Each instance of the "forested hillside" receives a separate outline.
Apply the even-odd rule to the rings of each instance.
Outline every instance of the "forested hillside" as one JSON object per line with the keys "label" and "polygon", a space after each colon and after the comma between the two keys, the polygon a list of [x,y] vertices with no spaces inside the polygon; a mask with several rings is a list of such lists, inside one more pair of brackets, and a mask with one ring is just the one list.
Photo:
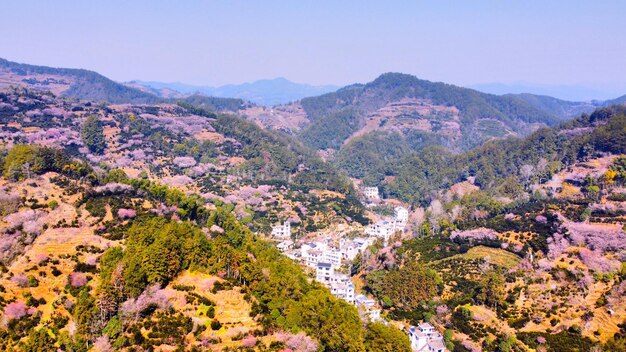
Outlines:
{"label": "forested hillside", "polygon": [[[427,321],[442,333],[438,342],[451,351],[622,350],[626,340],[625,264],[626,254],[626,107],[612,105],[564,122],[550,114],[538,115],[523,100],[561,113],[575,107],[543,97],[494,97],[391,73],[368,85],[357,85],[277,111],[318,117],[299,135],[261,128],[257,123],[219,110],[249,110],[241,100],[197,97],[153,104],[118,104],[81,100],[39,90],[11,87],[0,92],[0,343],[7,350],[109,350],[318,351],[410,351],[409,337],[401,330]],[[322,283],[300,250],[320,246],[340,257],[336,273],[369,307],[341,297]],[[339,151],[320,153],[301,142],[298,137],[336,147]],[[370,198],[355,185],[379,185],[383,198]],[[468,136],[479,141],[499,137],[472,148],[456,144]],[[362,246],[350,259],[342,245]],[[289,223],[284,236],[274,234],[278,224]],[[323,126],[332,126],[335,134],[327,134]],[[380,232],[384,226],[394,226],[385,235]]]}
{"label": "forested hillside", "polygon": [[510,96],[523,100],[535,107],[541,110],[566,119],[577,117],[581,114],[590,112],[599,105],[595,102],[573,102],[555,98],[549,96],[524,93],[522,94],[510,94]]}
{"label": "forested hillside", "polygon": [[269,233],[273,224],[289,219],[297,232],[313,231],[333,223],[369,222],[349,180],[297,141],[232,115],[220,114],[183,104],[113,106],[58,98],[50,94],[18,88],[0,93],[0,199],[0,228],[1,248],[0,303],[4,325],[0,330],[0,344],[7,350],[48,350],[49,346],[71,351],[170,348],[224,351],[378,351],[382,348],[408,351],[408,338],[390,325],[364,324],[355,307],[331,295],[329,290],[313,280],[258,233]]}
{"label": "forested hillside", "polygon": [[[626,152],[626,136],[624,132],[626,121],[623,107],[617,106],[597,110],[589,116],[585,114],[578,118],[551,129],[547,128],[541,129],[525,138],[512,138],[488,142],[482,146],[461,154],[451,154],[440,148],[431,147],[410,156],[372,170],[365,177],[370,183],[383,184],[387,194],[416,203],[428,202],[434,191],[444,188],[470,177],[474,177],[476,184],[485,189],[495,190],[505,182],[514,188],[526,184],[533,178],[547,180],[556,172],[579,160],[583,160],[604,153],[612,153],[617,154]],[[364,168],[356,160],[356,168]],[[346,159],[344,167],[351,167]],[[385,183],[385,178],[390,176],[390,181]],[[507,190],[500,189],[505,195]]]}
{"label": "forested hillside", "polygon": [[115,82],[95,72],[81,69],[54,68],[50,67],[16,63],[0,58],[0,71],[2,75],[1,86],[9,85],[24,86],[42,90],[51,91],[65,96],[94,101],[104,101],[112,103],[156,103],[163,100],[153,95]]}
{"label": "forested hillside", "polygon": [[[413,205],[409,237],[406,232],[398,234],[386,245],[375,245],[356,260],[352,268],[355,276],[363,280],[365,290],[375,296],[392,319],[416,322],[426,320],[445,330],[444,340],[448,349],[456,351],[622,351],[626,343],[626,302],[624,298],[626,267],[626,236],[624,229],[626,171],[626,108],[621,105],[600,109],[552,128],[543,128],[524,138],[511,138],[489,142],[465,153],[453,154],[440,147],[428,147],[420,152],[385,165],[368,143],[354,146],[369,149],[372,162],[381,166],[366,176],[383,185],[385,196],[402,199]],[[402,153],[402,146],[393,143],[398,137],[373,134],[377,138],[388,138],[389,154]],[[340,159],[345,164],[367,165],[360,160]]]}
{"label": "forested hillside", "polygon": [[[548,103],[545,99],[511,95],[497,96],[451,85],[421,80],[409,75],[387,72],[368,84],[350,86],[333,93],[329,93],[321,96],[302,99],[301,103],[311,122],[310,126],[302,132],[301,137],[304,142],[318,149],[334,148],[339,149],[349,137],[361,130],[366,133],[372,129],[396,131],[402,135],[409,135],[407,142],[410,146],[412,142],[410,135],[417,132],[424,133],[441,140],[440,143],[458,149],[465,149],[479,144],[489,138],[510,135],[523,135],[528,133],[534,128],[532,124],[554,125],[577,112],[568,111],[560,102]],[[576,103],[572,103],[570,109],[589,109],[589,106],[581,108]],[[375,120],[378,126],[371,126],[370,120]],[[412,146],[419,149],[421,145]]]}

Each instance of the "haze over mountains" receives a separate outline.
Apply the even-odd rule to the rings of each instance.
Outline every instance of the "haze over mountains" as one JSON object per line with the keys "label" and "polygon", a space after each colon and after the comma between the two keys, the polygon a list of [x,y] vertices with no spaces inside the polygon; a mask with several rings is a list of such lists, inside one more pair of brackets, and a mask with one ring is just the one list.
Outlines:
{"label": "haze over mountains", "polygon": [[[510,136],[524,136],[543,126],[552,126],[603,105],[600,101],[586,102],[572,102],[541,95],[525,94],[494,95],[443,83],[423,80],[407,74],[387,73],[366,84],[356,84],[335,90],[334,86],[316,86],[294,83],[282,78],[214,88],[181,84],[135,81],[124,84],[115,82],[93,71],[78,69],[55,68],[16,63],[1,59],[0,64],[0,86],[19,85],[85,100],[140,104],[184,101],[191,105],[215,111],[230,111],[247,118],[266,128],[280,130],[293,135],[314,149],[338,151],[350,142],[371,138],[374,132],[383,132],[377,136],[379,143],[387,143],[389,138],[400,140],[406,150],[418,150],[427,145],[440,145],[454,151],[467,150],[489,139]],[[618,104],[626,98],[621,97],[607,103]]]}
{"label": "haze over mountains", "polygon": [[319,95],[337,90],[340,87],[331,85],[318,86],[296,83],[281,77],[280,78],[260,80],[249,83],[237,84],[232,84],[216,87],[190,85],[182,83],[171,83],[155,82],[133,81],[127,83],[130,85],[135,86],[139,85],[147,88],[157,95],[165,97],[169,97],[170,91],[176,91],[185,94],[195,94],[197,93],[216,97],[239,98],[259,105],[272,106],[292,102],[306,97]]}
{"label": "haze over mountains", "polygon": [[613,87],[601,87],[582,85],[558,85],[536,84],[525,82],[508,83],[490,82],[492,83],[472,84],[468,85],[467,88],[475,89],[482,92],[499,95],[508,94],[517,94],[530,93],[540,95],[552,96],[563,100],[578,101],[591,101],[596,100],[600,101],[610,99],[623,94],[624,90],[620,90]]}

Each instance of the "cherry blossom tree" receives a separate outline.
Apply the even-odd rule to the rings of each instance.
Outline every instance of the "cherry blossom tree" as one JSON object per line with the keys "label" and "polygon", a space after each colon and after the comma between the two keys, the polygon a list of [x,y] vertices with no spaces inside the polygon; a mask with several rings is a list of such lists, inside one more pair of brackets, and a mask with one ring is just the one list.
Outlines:
{"label": "cherry blossom tree", "polygon": [[118,183],[107,183],[107,184],[93,188],[93,192],[97,194],[105,194],[110,195],[128,193],[132,191],[132,186],[126,184]]}
{"label": "cherry blossom tree", "polygon": [[94,341],[93,350],[93,351],[98,352],[113,352],[114,350],[107,336],[100,336]]}
{"label": "cherry blossom tree", "polygon": [[586,248],[582,248],[579,253],[579,255],[582,261],[590,270],[601,273],[609,273],[618,271],[621,267],[621,263],[619,261],[606,258],[600,251],[596,250],[591,250]]}
{"label": "cherry blossom tree", "polygon": [[81,287],[87,284],[87,279],[85,275],[85,274],[78,272],[72,272],[69,276],[69,281],[71,286],[76,287],[76,288]]}
{"label": "cherry blossom tree", "polygon": [[297,352],[314,352],[318,349],[318,344],[315,340],[308,336],[304,332],[300,332],[296,335],[285,333],[280,333],[276,336],[278,341],[284,342],[287,348],[292,351]]}
{"label": "cherry blossom tree", "polygon": [[187,168],[192,167],[196,165],[196,160],[192,157],[184,156],[186,157],[176,157],[173,159],[173,163],[177,166],[181,168]]}
{"label": "cherry blossom tree", "polygon": [[465,231],[453,230],[449,238],[453,240],[457,238],[471,241],[486,239],[493,240],[497,239],[497,233],[493,230],[485,228],[476,228],[478,229],[467,230]]}
{"label": "cherry blossom tree", "polygon": [[160,309],[167,309],[171,305],[166,294],[160,288],[157,284],[147,287],[142,294],[135,299],[132,298],[122,303],[120,307],[120,312],[123,318],[129,320],[134,320],[138,319],[140,312],[147,308],[149,305],[154,305]]}
{"label": "cherry blossom tree", "polygon": [[132,209],[130,209],[120,208],[118,211],[118,217],[123,220],[130,219],[134,218],[137,214],[136,210]]}
{"label": "cherry blossom tree", "polygon": [[5,306],[4,313],[8,320],[20,319],[28,314],[28,309],[25,303],[20,301],[16,301]]}
{"label": "cherry blossom tree", "polygon": [[257,339],[253,336],[246,336],[242,341],[242,346],[246,348],[251,348],[255,346],[257,342]]}

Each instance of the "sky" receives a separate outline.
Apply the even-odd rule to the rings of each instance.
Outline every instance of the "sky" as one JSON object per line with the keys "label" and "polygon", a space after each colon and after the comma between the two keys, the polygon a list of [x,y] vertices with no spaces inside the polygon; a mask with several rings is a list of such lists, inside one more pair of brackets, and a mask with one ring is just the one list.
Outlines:
{"label": "sky", "polygon": [[138,80],[172,82],[214,86],[282,76],[299,83],[343,85],[371,81],[383,72],[404,72],[426,79],[467,86],[488,83],[519,84],[549,86],[583,86],[609,96],[626,94],[626,38],[625,34],[626,1],[616,0],[526,0],[522,1],[494,0],[331,1],[215,0],[139,0],[129,1],[39,0],[4,1],[0,8],[0,57],[13,61],[40,65],[91,69],[118,81]]}

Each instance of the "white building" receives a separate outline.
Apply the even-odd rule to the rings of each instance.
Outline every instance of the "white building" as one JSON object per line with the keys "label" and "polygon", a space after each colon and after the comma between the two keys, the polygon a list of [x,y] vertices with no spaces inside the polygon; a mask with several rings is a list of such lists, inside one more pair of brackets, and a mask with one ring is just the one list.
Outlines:
{"label": "white building", "polygon": [[343,259],[352,261],[358,253],[363,252],[370,246],[374,243],[373,239],[369,238],[368,239],[362,238],[356,238],[352,240],[343,238],[340,241],[340,246],[339,251]]}
{"label": "white building", "polygon": [[283,238],[290,238],[291,236],[291,228],[289,220],[286,220],[283,225],[278,225],[273,227],[272,232],[272,237]]}
{"label": "white building", "polygon": [[363,190],[364,197],[370,200],[375,200],[380,199],[380,197],[378,187],[364,187]]}
{"label": "white building", "polygon": [[331,292],[335,297],[343,299],[349,303],[354,304],[355,302],[355,297],[354,286],[349,276],[344,274],[336,273],[332,276],[330,286]]}
{"label": "white building", "polygon": [[312,268],[316,268],[317,264],[321,258],[321,252],[319,247],[317,243],[308,242],[302,244],[300,248],[301,260],[303,264]]}
{"label": "white building", "polygon": [[340,252],[331,248],[328,248],[323,251],[322,252],[322,261],[330,263],[335,268],[337,268],[341,267],[342,256]]}
{"label": "white building", "polygon": [[311,249],[302,257],[304,262],[307,266],[312,268],[316,268],[318,263],[322,261],[323,257],[323,253],[321,250],[315,249]]}
{"label": "white building", "polygon": [[330,286],[331,293],[336,297],[344,300],[351,304],[354,304],[354,286],[352,282],[347,283],[332,283]]}
{"label": "white building", "polygon": [[384,239],[385,243],[386,243],[393,233],[397,230],[395,222],[393,221],[382,220],[377,222],[374,224],[368,226],[364,231],[365,234],[376,237]]}
{"label": "white building", "polygon": [[319,262],[316,267],[316,280],[329,288],[332,294],[336,297],[344,300],[351,304],[355,304],[355,297],[354,286],[349,276],[347,275],[335,272],[332,264],[329,263]]}
{"label": "white building", "polygon": [[327,241],[320,241],[322,242],[304,243],[301,247],[301,252],[302,262],[306,265],[312,268],[316,268],[318,262],[323,262],[332,264],[335,269],[341,267],[341,263],[343,258],[341,251],[333,247],[328,246]]}
{"label": "white building", "polygon": [[318,264],[317,262],[316,275],[316,280],[321,283],[327,285],[331,284],[332,280],[332,279],[335,274],[333,267],[330,263],[319,262]]}
{"label": "white building", "polygon": [[407,209],[403,207],[399,206],[394,209],[394,212],[395,220],[402,223],[406,223],[408,221],[409,213]]}
{"label": "white building", "polygon": [[283,241],[278,244],[277,245],[277,249],[282,252],[284,252],[292,248],[293,248],[294,242],[290,240],[286,240],[284,241]]}
{"label": "white building", "polygon": [[355,304],[358,306],[362,306],[369,310],[374,307],[376,303],[374,299],[369,298],[362,294],[360,294],[355,296]]}
{"label": "white building", "polygon": [[372,322],[382,322],[386,325],[387,325],[386,322],[382,319],[381,314],[381,310],[379,309],[368,310],[369,314],[369,320]]}
{"label": "white building", "polygon": [[447,350],[443,341],[443,336],[430,324],[425,322],[420,324],[416,327],[412,326],[409,329],[409,337],[413,351],[422,352],[445,352]]}

